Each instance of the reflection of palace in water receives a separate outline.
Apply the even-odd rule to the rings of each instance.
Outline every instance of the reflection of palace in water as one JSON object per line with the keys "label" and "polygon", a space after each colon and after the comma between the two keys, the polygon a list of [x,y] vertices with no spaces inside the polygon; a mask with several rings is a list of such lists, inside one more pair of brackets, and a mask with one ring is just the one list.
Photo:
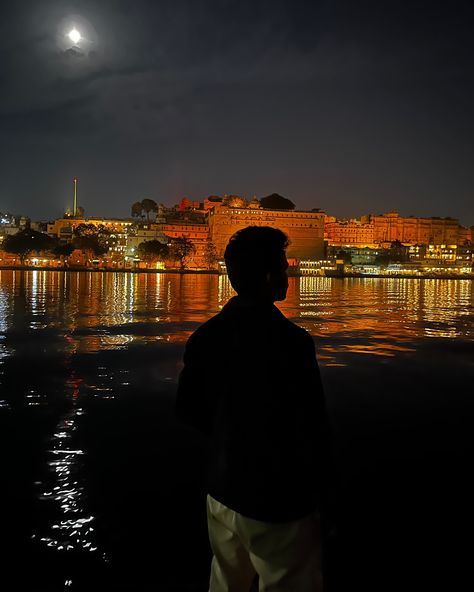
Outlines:
{"label": "reflection of palace in water", "polygon": [[[11,323],[20,331],[51,331],[59,326],[68,337],[67,345],[79,354],[125,348],[136,342],[183,342],[196,327],[218,311],[235,294],[226,275],[122,273],[21,271],[0,271],[0,308],[2,312],[2,332],[7,336]],[[470,280],[384,279],[338,279],[314,276],[289,277],[289,287],[286,300],[277,304],[284,314],[299,323],[315,336],[351,335],[367,341],[389,341],[411,339],[418,337],[454,337],[472,335],[472,314],[474,302],[474,286]],[[2,360],[10,360],[8,337],[2,344]]]}

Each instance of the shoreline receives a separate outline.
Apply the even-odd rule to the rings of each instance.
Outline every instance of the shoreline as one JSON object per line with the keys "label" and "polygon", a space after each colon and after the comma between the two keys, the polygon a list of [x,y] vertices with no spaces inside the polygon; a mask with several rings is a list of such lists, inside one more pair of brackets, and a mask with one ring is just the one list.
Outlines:
{"label": "shoreline", "polygon": [[[346,274],[322,276],[319,277],[328,277],[342,279],[352,278],[355,279],[369,279],[373,278],[378,279],[431,279],[466,280],[474,280],[474,273],[456,276],[452,274],[428,274],[424,275],[408,274],[396,274],[394,273],[389,275],[387,274]],[[298,274],[302,277],[315,277],[307,274]]]}
{"label": "shoreline", "polygon": [[[119,269],[99,268],[77,267],[65,267],[65,268],[46,266],[0,266],[0,271],[48,271],[65,272],[122,273],[171,274],[187,275],[192,274],[227,275],[217,270],[187,269],[183,270],[175,269]],[[427,275],[407,274],[362,274],[346,273],[322,275],[312,274],[305,274],[292,271],[289,273],[289,277],[314,277],[338,279],[417,279],[470,280],[474,280],[474,273],[456,276],[452,274],[431,274]]]}
{"label": "shoreline", "polygon": [[80,267],[62,267],[40,266],[0,266],[0,271],[8,270],[17,271],[45,271],[68,272],[90,272],[97,273],[101,272],[108,273],[147,273],[151,274],[158,273],[189,274],[202,274],[221,275],[218,270],[193,270],[187,269],[183,270],[175,269],[120,269],[102,268]]}

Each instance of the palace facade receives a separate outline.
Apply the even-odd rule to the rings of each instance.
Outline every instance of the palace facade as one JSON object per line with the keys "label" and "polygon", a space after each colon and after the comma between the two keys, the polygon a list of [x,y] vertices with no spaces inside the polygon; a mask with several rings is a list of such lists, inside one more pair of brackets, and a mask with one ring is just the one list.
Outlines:
{"label": "palace facade", "polygon": [[331,216],[326,216],[325,223],[325,237],[329,246],[366,247],[376,247],[396,241],[409,245],[462,245],[473,240],[472,228],[467,228],[460,225],[458,220],[453,218],[426,217],[404,217],[395,211],[380,215],[363,215],[360,219],[344,220],[339,220]]}
{"label": "palace facade", "polygon": [[210,237],[216,248],[218,257],[222,258],[227,244],[231,236],[238,230],[251,225],[260,226],[269,226],[277,228],[286,233],[291,241],[287,251],[288,258],[307,259],[324,259],[324,222],[325,214],[321,212],[312,212],[289,210],[273,210],[251,207],[239,207],[233,208],[217,204],[209,210],[209,221]]}
{"label": "palace facade", "polygon": [[457,219],[432,217],[428,218],[422,217],[403,217],[397,212],[392,211],[388,213],[380,215],[369,214],[361,217],[361,224],[373,224],[374,232],[374,239],[375,243],[380,244],[386,242],[398,241],[411,244],[458,244],[460,241],[460,235],[463,231]]}

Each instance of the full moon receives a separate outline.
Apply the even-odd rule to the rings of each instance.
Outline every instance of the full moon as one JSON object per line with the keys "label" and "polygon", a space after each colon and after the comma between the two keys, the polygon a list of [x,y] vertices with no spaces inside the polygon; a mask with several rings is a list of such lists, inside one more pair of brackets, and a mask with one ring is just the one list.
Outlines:
{"label": "full moon", "polygon": [[69,39],[75,44],[77,44],[82,38],[81,34],[77,30],[76,28],[73,28],[68,34]]}
{"label": "full moon", "polygon": [[70,57],[71,55],[94,58],[97,54],[99,47],[99,41],[97,32],[92,24],[79,14],[72,14],[62,19],[58,24],[56,35],[56,43],[61,53]]}

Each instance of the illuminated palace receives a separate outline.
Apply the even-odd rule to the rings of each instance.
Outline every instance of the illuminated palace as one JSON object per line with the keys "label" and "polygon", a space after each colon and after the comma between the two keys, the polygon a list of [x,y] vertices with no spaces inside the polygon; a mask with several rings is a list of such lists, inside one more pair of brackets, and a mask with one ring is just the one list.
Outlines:
{"label": "illuminated palace", "polygon": [[86,218],[72,217],[58,218],[53,222],[47,224],[47,233],[51,236],[68,240],[72,238],[74,230],[77,226],[84,224],[92,224],[96,226],[104,226],[108,231],[126,235],[134,223],[133,221],[121,219],[107,219],[96,217]]}
{"label": "illuminated palace", "polygon": [[[290,243],[287,253],[291,265],[312,273],[332,269],[337,259],[341,260],[343,250],[353,265],[373,263],[381,256],[404,261],[447,264],[468,267],[474,262],[474,227],[466,228],[453,218],[402,216],[394,211],[380,215],[368,214],[355,219],[342,220],[318,210],[306,211],[263,208],[259,200],[255,198],[249,201],[237,195],[208,197],[201,202],[183,198],[180,203],[170,208],[160,206],[150,219],[107,219],[96,217],[66,216],[49,223],[31,223],[31,228],[41,230],[65,243],[72,242],[76,227],[81,224],[103,226],[108,232],[110,239],[108,254],[89,261],[90,253],[76,249],[69,258],[68,264],[89,266],[93,263],[101,267],[122,268],[176,268],[176,262],[170,261],[151,262],[139,257],[139,245],[146,241],[155,240],[170,245],[174,240],[184,237],[193,244],[194,250],[186,259],[186,267],[190,269],[219,269],[218,260],[222,260],[225,248],[231,236],[238,230],[250,225],[277,227],[288,235]],[[2,238],[24,228],[27,222],[2,220],[0,226],[0,250]],[[1,265],[15,264],[16,256],[0,251]],[[395,252],[396,247],[404,253]]]}
{"label": "illuminated palace", "polygon": [[218,256],[222,258],[226,246],[231,236],[238,230],[250,225],[275,227],[280,229],[287,234],[291,242],[287,250],[287,257],[297,259],[324,259],[324,212],[313,212],[289,210],[274,210],[259,208],[255,202],[250,202],[249,206],[231,207],[218,203],[209,208],[209,225],[211,241],[215,244]]}
{"label": "illuminated palace", "polygon": [[339,220],[331,216],[326,216],[325,225],[325,237],[329,245],[363,247],[375,247],[396,241],[406,244],[415,245],[461,245],[466,242],[472,242],[472,228],[466,228],[460,225],[458,220],[453,218],[421,217],[403,217],[398,213],[393,211],[382,215],[363,215],[360,219],[344,220]]}
{"label": "illuminated palace", "polygon": [[165,242],[181,237],[186,237],[193,243],[195,250],[187,259],[187,268],[206,268],[205,255],[206,244],[210,239],[215,246],[217,257],[222,259],[225,248],[231,235],[240,229],[250,225],[278,227],[289,236],[291,243],[287,253],[289,258],[298,259],[322,259],[324,255],[324,212],[312,212],[262,209],[256,199],[249,203],[242,199],[237,199],[231,202],[210,198],[201,203],[190,202],[162,213],[154,222],[147,223],[143,222],[139,223],[129,220],[73,217],[59,219],[49,224],[47,231],[49,235],[68,241],[72,239],[75,226],[83,224],[103,225],[108,231],[114,233],[120,241],[114,243],[114,250],[119,249],[122,255],[135,259],[139,243],[149,240],[158,240]]}

